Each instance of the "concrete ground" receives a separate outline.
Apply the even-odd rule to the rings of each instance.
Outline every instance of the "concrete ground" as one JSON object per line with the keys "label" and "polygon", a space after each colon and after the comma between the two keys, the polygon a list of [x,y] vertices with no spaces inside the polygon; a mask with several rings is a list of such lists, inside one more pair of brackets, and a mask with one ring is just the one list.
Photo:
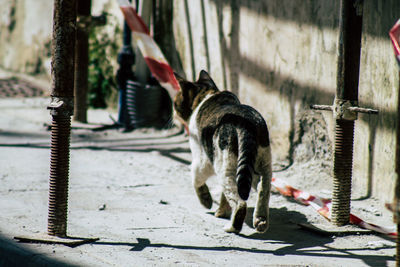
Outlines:
{"label": "concrete ground", "polygon": [[[51,118],[46,108],[49,103],[49,97],[29,98],[0,98],[0,266],[241,266],[395,266],[395,242],[377,234],[356,234],[344,235],[337,233],[322,235],[299,227],[298,223],[329,224],[310,207],[303,206],[277,194],[272,194],[270,205],[270,230],[264,234],[257,234],[251,226],[251,215],[247,219],[242,232],[238,235],[225,233],[222,228],[227,221],[212,216],[217,207],[216,202],[210,211],[200,205],[191,186],[189,171],[191,156],[186,137],[176,129],[162,130],[146,129],[125,133],[118,130],[94,131],[95,125],[112,123],[108,112],[103,110],[89,110],[89,125],[74,124],[71,141],[68,218],[68,235],[74,237],[98,237],[99,241],[74,247],[53,244],[17,243],[13,237],[45,233],[47,225],[48,191],[50,160],[50,133],[47,128]],[[357,214],[370,221],[387,226],[393,225],[390,213],[384,210],[375,198],[352,202],[352,208]],[[209,184],[215,200],[219,200],[218,195],[220,189],[216,180],[212,179]],[[290,181],[292,172],[280,172],[275,175]],[[254,205],[254,195],[249,201],[248,215],[252,213]]]}

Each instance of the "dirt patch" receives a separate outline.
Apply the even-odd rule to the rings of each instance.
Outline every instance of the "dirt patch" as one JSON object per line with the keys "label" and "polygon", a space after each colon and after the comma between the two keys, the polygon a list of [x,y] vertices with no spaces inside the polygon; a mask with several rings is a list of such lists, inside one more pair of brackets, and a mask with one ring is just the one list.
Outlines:
{"label": "dirt patch", "polygon": [[13,78],[4,79],[0,79],[0,98],[19,97],[19,98],[30,97],[35,97],[44,96],[46,90],[20,78],[12,77]]}

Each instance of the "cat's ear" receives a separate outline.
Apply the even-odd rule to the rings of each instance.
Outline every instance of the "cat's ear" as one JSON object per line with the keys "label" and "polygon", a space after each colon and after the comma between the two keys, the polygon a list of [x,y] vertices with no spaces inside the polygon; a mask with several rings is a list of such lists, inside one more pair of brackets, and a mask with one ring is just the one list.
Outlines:
{"label": "cat's ear", "polygon": [[210,87],[218,90],[217,86],[216,85],[209,74],[204,70],[201,70],[197,83],[204,84]]}

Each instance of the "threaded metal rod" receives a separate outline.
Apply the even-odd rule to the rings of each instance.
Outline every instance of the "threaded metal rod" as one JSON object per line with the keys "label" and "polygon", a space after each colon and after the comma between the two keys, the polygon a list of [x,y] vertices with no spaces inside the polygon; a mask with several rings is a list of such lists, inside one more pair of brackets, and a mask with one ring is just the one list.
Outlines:
{"label": "threaded metal rod", "polygon": [[333,183],[332,212],[332,221],[335,225],[340,226],[347,224],[349,221],[350,207],[351,185],[352,175],[353,153],[354,121],[336,120],[335,137],[335,149]]}
{"label": "threaded metal rod", "polygon": [[53,115],[52,119],[51,136],[51,151],[49,199],[48,222],[48,234],[53,236],[64,237],[66,236],[67,224],[68,191],[69,159],[70,134],[71,120],[70,116],[62,115]]}

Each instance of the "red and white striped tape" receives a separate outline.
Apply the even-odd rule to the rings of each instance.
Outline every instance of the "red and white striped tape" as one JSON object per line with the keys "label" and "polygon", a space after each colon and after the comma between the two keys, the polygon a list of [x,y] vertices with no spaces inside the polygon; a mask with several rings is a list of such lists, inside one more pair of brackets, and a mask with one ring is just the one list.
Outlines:
{"label": "red and white striped tape", "polygon": [[172,100],[180,88],[179,84],[175,77],[172,69],[165,58],[162,52],[150,34],[149,30],[144,22],[128,0],[118,0],[118,3],[126,21],[132,32],[132,36],[134,41],[140,50],[151,72],[161,85],[163,87],[167,90]]}
{"label": "red and white striped tape", "polygon": [[[276,178],[272,178],[271,184],[277,189],[277,191],[281,194],[287,197],[293,197],[297,201],[304,205],[309,205],[313,207],[317,212],[329,220],[331,219],[331,200],[312,195],[307,192],[302,191],[292,187],[285,181]],[[395,227],[391,228],[384,227],[380,226],[370,223],[364,221],[358,217],[350,213],[350,223],[359,227],[365,229],[371,230],[388,236],[394,238],[397,236],[397,231],[396,233]]]}
{"label": "red and white striped tape", "polygon": [[391,39],[393,46],[395,55],[400,68],[400,19],[399,19],[389,32],[389,35]]}

